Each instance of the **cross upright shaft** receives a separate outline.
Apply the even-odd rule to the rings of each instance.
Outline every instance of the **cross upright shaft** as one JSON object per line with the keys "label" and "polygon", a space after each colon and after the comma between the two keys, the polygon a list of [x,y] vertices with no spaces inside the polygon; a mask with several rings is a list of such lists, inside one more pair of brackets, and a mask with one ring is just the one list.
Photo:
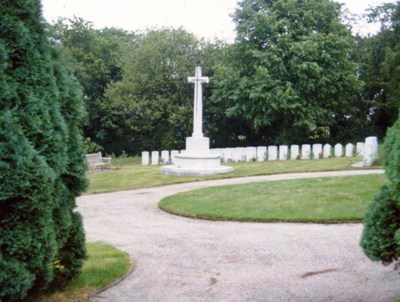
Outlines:
{"label": "cross upright shaft", "polygon": [[189,83],[195,83],[194,96],[194,101],[193,124],[193,132],[192,137],[203,137],[202,126],[203,105],[202,98],[202,83],[209,83],[209,77],[202,77],[201,67],[196,67],[195,72],[195,77],[189,77],[188,80]]}

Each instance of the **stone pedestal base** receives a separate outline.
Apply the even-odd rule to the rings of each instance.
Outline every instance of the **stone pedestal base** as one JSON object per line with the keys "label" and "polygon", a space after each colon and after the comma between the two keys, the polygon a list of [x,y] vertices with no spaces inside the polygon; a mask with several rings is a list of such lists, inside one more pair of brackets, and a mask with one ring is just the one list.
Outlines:
{"label": "stone pedestal base", "polygon": [[214,155],[210,155],[209,148],[209,138],[204,137],[198,138],[188,137],[186,140],[186,149],[184,153],[175,155],[174,161],[174,165],[164,166],[161,168],[160,173],[165,175],[184,176],[206,176],[227,173],[234,170],[234,168],[220,165],[221,157]]}

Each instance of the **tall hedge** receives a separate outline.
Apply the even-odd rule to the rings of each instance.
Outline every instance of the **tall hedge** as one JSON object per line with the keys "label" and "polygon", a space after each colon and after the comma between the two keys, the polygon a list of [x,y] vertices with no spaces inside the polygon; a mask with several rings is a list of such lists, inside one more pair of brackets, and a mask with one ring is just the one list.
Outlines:
{"label": "tall hedge", "polygon": [[84,114],[83,103],[80,88],[70,71],[61,63],[56,50],[51,46],[45,32],[45,25],[41,16],[41,5],[39,0],[0,0],[0,209],[0,301],[20,300],[32,291],[45,290],[51,285],[63,285],[78,272],[85,256],[84,237],[81,217],[75,210],[75,198],[86,189],[84,152],[81,146],[80,124]]}
{"label": "tall hedge", "polygon": [[390,263],[394,261],[398,261],[400,257],[400,116],[395,123],[388,131],[385,139],[384,148],[384,158],[385,172],[390,182],[387,186],[383,186],[369,207],[364,220],[364,228],[361,240],[361,245],[366,255],[371,259],[375,261],[381,261],[384,263]]}

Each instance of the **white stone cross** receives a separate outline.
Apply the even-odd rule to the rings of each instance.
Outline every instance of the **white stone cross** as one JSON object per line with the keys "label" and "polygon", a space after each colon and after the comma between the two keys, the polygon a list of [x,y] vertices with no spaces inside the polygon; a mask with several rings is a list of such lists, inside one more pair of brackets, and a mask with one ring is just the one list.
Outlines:
{"label": "white stone cross", "polygon": [[208,83],[210,78],[206,77],[202,77],[201,68],[202,67],[196,67],[195,72],[195,76],[193,77],[188,77],[188,82],[190,83],[194,83],[195,85],[194,98],[194,102],[193,125],[193,132],[192,137],[203,137],[202,126],[202,113],[203,109],[202,94],[202,83]]}

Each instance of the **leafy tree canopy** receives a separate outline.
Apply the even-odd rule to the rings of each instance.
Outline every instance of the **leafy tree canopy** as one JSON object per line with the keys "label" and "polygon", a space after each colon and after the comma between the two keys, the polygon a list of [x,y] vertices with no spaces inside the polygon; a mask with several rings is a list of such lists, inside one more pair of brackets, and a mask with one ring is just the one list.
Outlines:
{"label": "leafy tree canopy", "polygon": [[286,0],[269,1],[253,0],[245,0],[240,2],[234,17],[237,33],[237,39],[232,51],[229,64],[219,69],[216,75],[216,82],[213,97],[216,101],[226,103],[228,116],[241,118],[250,124],[261,140],[277,143],[284,143],[304,142],[313,138],[328,135],[335,135],[333,128],[337,119],[350,114],[349,104],[351,104],[360,87],[360,82],[356,79],[355,64],[349,59],[353,49],[352,37],[349,29],[341,23],[340,16],[341,7],[338,3],[327,0],[320,1]]}

